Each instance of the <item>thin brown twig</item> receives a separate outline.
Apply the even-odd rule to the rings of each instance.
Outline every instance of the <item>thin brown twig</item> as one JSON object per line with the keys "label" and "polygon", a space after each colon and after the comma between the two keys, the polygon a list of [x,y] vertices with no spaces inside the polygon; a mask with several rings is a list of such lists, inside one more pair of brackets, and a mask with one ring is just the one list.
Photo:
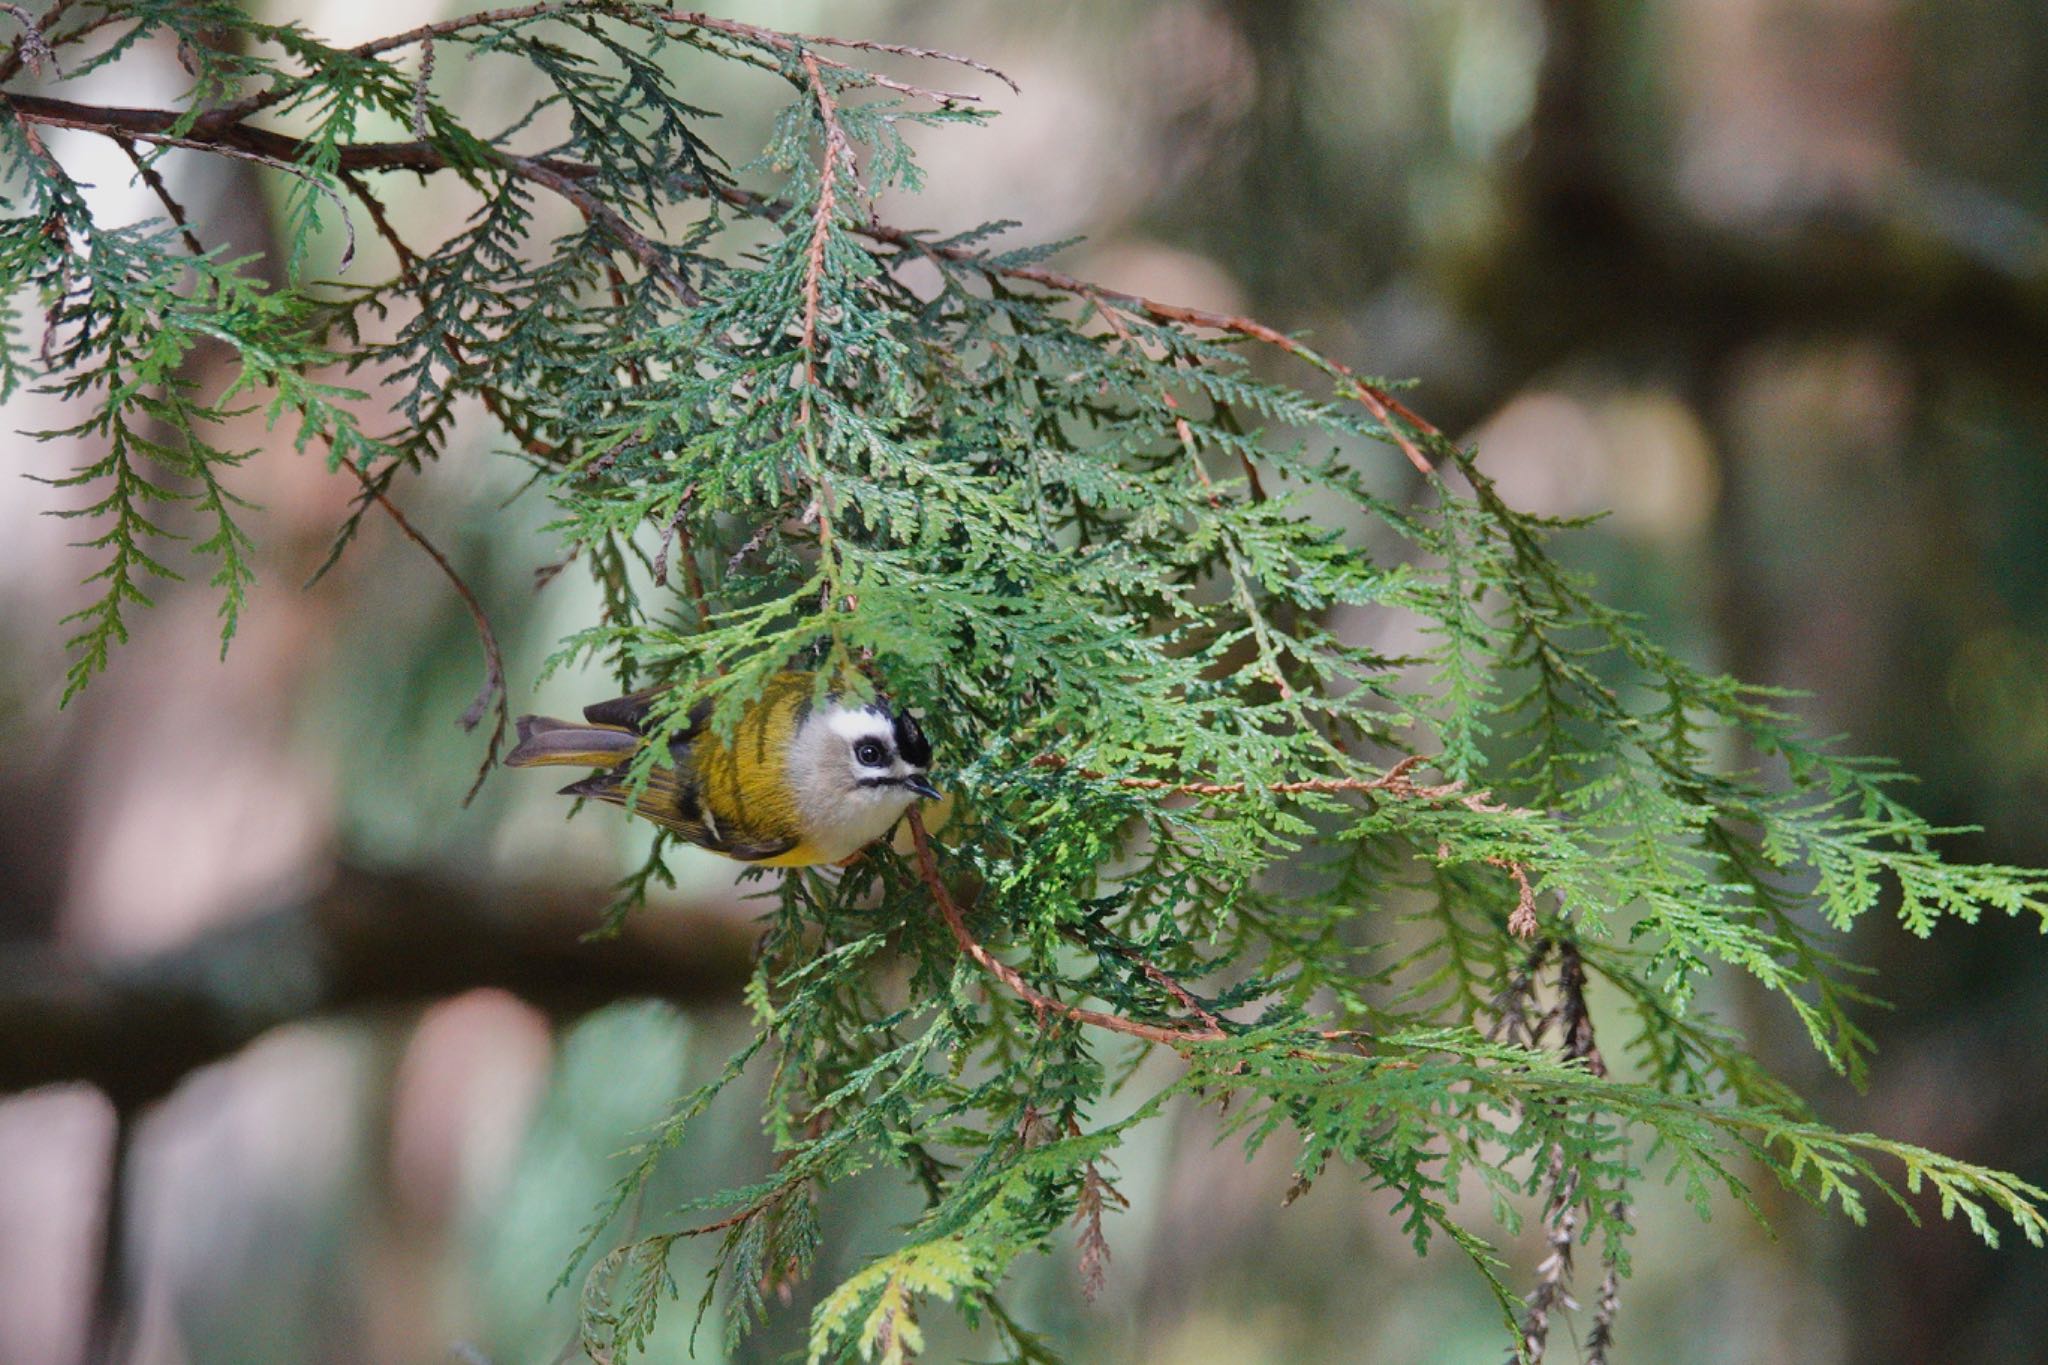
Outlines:
{"label": "thin brown twig", "polygon": [[152,163],[142,156],[134,140],[117,140],[117,144],[122,148],[136,168],[138,175],[159,200],[193,257],[204,257],[205,249],[191,226],[186,212],[171,194],[167,185]]}
{"label": "thin brown twig", "polygon": [[252,162],[291,176],[316,194],[332,203],[340,217],[346,238],[337,268],[344,270],[352,263],[357,247],[357,236],[353,219],[341,197],[313,171],[278,157],[270,152],[224,142],[201,140],[160,131],[120,130],[54,118],[41,118],[21,111],[19,98],[14,98],[17,114],[31,122],[44,122],[102,133],[125,145],[134,141],[145,141],[159,146],[201,151]]}
{"label": "thin brown twig", "polygon": [[[571,8],[553,0],[547,2],[480,12],[418,27],[359,44],[348,51],[358,59],[372,57],[416,43],[430,43],[434,38],[496,23],[509,23]],[[257,113],[275,106],[306,86],[310,77],[281,80],[272,86],[202,115],[198,127],[219,129],[238,124]]]}
{"label": "thin brown twig", "polygon": [[748,1205],[732,1214],[708,1223],[685,1229],[674,1235],[678,1237],[697,1237],[728,1230],[763,1214],[779,1202],[782,1196],[779,1190],[775,1195],[759,1203]]}
{"label": "thin brown twig", "polygon": [[380,198],[373,194],[357,175],[344,168],[336,176],[363,204],[376,232],[392,249],[397,260],[401,281],[410,289],[417,291],[419,284],[417,271],[419,263],[418,254],[402,239],[389,219],[387,211]]}
{"label": "thin brown twig", "polygon": [[670,544],[675,544],[682,570],[685,588],[697,611],[699,623],[708,623],[711,616],[706,588],[695,558],[695,547],[685,522],[688,509],[698,488],[693,482],[681,495],[677,509],[669,524],[663,527],[661,539],[652,567],[652,578],[657,586],[667,586]]}
{"label": "thin brown twig", "polygon": [[[347,51],[349,55],[359,59],[375,57],[416,43],[430,46],[435,38],[457,34],[466,29],[519,21],[578,10],[608,9],[609,4],[565,4],[558,0],[544,0],[540,3],[479,12],[417,27],[359,44]],[[270,87],[209,111],[198,120],[197,129],[217,130],[240,124],[255,114],[274,107],[308,86],[311,76],[279,80]]]}
{"label": "thin brown twig", "polygon": [[701,297],[675,270],[654,240],[630,224],[618,211],[585,188],[577,178],[563,172],[543,158],[505,157],[501,163],[524,179],[549,189],[581,211],[585,218],[601,226],[615,241],[637,260],[648,273],[668,287],[685,306],[696,306]]}
{"label": "thin brown twig", "polygon": [[[1269,499],[1257,467],[1246,448],[1241,443],[1236,450],[1236,455],[1247,482],[1248,495],[1254,504],[1263,503]],[[1211,399],[1216,422],[1234,435],[1243,436],[1243,429],[1232,407],[1219,399]]]}
{"label": "thin brown twig", "polygon": [[[792,33],[785,35],[801,44],[809,46],[827,45],[846,49],[879,52],[925,60],[931,60],[958,65],[986,74],[1000,81],[1014,92],[1021,94],[1021,89],[1015,80],[998,68],[974,58],[939,49],[861,39],[849,39],[826,35]],[[969,95],[962,98],[975,99],[979,97]]]}
{"label": "thin brown twig", "polygon": [[[820,45],[874,51],[957,64],[991,75],[1017,91],[1016,83],[1000,70],[970,58],[934,49],[785,32],[735,19],[682,10],[667,10],[648,15],[678,26],[713,32],[790,56]],[[589,3],[555,3],[541,3],[478,13],[427,25],[359,45],[351,51],[358,57],[374,56],[414,43],[457,34],[468,28],[571,13],[604,13],[617,8],[606,0]],[[880,87],[939,103],[981,102],[977,95],[915,85],[872,72],[859,71],[842,61],[819,54],[816,61]]]}
{"label": "thin brown twig", "polygon": [[[353,462],[343,461],[364,485],[365,489],[442,568],[463,598],[477,626],[486,655],[486,685],[460,718],[466,729],[474,729],[491,698],[493,678],[496,683],[497,718],[487,756],[463,801],[466,806],[474,797],[494,762],[509,720],[507,687],[502,659],[493,632],[479,603],[445,557],[422,537]],[[338,176],[363,204],[375,230],[394,252],[402,281],[416,293],[424,286],[419,274],[420,257],[396,230],[381,199],[351,173],[343,170]],[[484,408],[537,458],[551,459],[560,452],[525,433],[503,408],[493,390],[478,389]],[[567,566],[570,559],[537,571],[536,590]],[[441,338],[459,362],[464,360],[460,339],[444,331]]]}
{"label": "thin brown twig", "polygon": [[1132,950],[1119,947],[1113,950],[1138,965],[1149,979],[1173,996],[1183,1007],[1202,1021],[1208,1028],[1222,1033],[1222,1026],[1220,1018],[1207,1008],[1180,982],[1148,959]]}
{"label": "thin brown twig", "polygon": [[1212,1028],[1222,1029],[1222,1021],[1178,980],[1131,946],[1115,941],[1103,942],[1091,939],[1077,928],[1065,931],[1065,936],[1078,945],[1089,950],[1105,950],[1137,967],[1156,985],[1174,997],[1180,1005]]}
{"label": "thin brown twig", "polygon": [[503,657],[495,633],[479,600],[452,563],[404,514],[355,462],[344,458],[336,462],[351,473],[363,487],[364,495],[381,506],[402,532],[436,563],[458,594],[472,618],[485,658],[485,683],[459,720],[465,729],[474,730],[495,700],[496,718],[483,763],[462,801],[465,806],[471,803],[497,760],[503,741],[511,723]]}
{"label": "thin brown twig", "polygon": [[1032,987],[1016,970],[993,955],[971,933],[960,910],[940,874],[920,813],[914,805],[907,817],[914,844],[919,872],[959,950],[1043,1016],[1050,1015],[1179,1048],[1195,1042],[1219,1041],[1228,1036],[1218,1025],[1206,1023],[1200,1028],[1153,1025],[1121,1016],[1067,1004]]}
{"label": "thin brown twig", "polygon": [[915,85],[872,72],[858,71],[845,62],[812,51],[818,45],[890,52],[957,63],[991,74],[1016,91],[1016,83],[1002,72],[973,60],[934,50],[788,33],[696,11],[665,11],[662,17],[681,25],[720,33],[799,58],[814,78],[818,63],[858,76],[860,81],[940,104],[979,103],[979,95]]}
{"label": "thin brown twig", "polygon": [[814,394],[817,388],[818,329],[822,285],[832,224],[837,211],[837,181],[843,161],[850,162],[852,154],[814,54],[805,50],[801,56],[825,133],[818,194],[808,243],[802,293],[803,305],[800,344],[802,359],[798,420],[799,438],[812,466],[813,499],[805,517],[816,516],[821,562],[830,574],[834,552],[831,510],[832,493],[815,435]]}

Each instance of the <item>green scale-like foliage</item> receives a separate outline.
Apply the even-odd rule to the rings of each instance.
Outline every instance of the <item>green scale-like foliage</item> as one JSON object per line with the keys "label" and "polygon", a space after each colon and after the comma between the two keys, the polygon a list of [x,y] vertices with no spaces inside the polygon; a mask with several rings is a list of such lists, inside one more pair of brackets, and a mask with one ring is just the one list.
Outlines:
{"label": "green scale-like foliage", "polygon": [[[995,251],[1000,224],[949,239],[890,230],[870,217],[879,189],[918,183],[904,129],[977,120],[960,102],[877,79],[805,40],[623,4],[555,4],[436,26],[439,70],[484,53],[546,92],[515,127],[485,136],[416,80],[420,36],[343,52],[219,5],[67,5],[54,44],[174,32],[197,73],[187,116],[144,146],[221,146],[203,105],[307,128],[291,159],[246,151],[290,174],[288,286],[266,290],[241,263],[188,254],[172,224],[103,229],[38,140],[32,110],[0,120],[6,388],[35,382],[73,402],[97,457],[68,482],[89,487],[101,599],[80,614],[72,690],[104,666],[150,576],[164,576],[162,503],[198,506],[230,633],[249,571],[230,451],[208,443],[240,394],[385,492],[444,449],[461,400],[480,397],[561,513],[553,528],[603,586],[604,616],[564,643],[555,664],[601,660],[623,684],[676,683],[671,728],[703,697],[724,726],[771,672],[796,665],[919,710],[960,809],[936,840],[937,869],[975,938],[1039,993],[1137,1027],[1102,1029],[1020,996],[964,953],[915,862],[878,849],[849,869],[779,874],[751,987],[756,1040],[651,1135],[574,1260],[593,1355],[639,1344],[680,1288],[668,1267],[681,1237],[716,1238],[719,1269],[702,1300],[741,1334],[818,1255],[820,1191],[878,1167],[898,1171],[926,1200],[898,1247],[822,1293],[809,1331],[812,1360],[908,1360],[934,1301],[950,1301],[1021,1361],[1052,1358],[997,1299],[1016,1258],[1078,1238],[1096,1273],[1117,1145],[1177,1102],[1219,1104],[1248,1148],[1291,1132],[1299,1191],[1343,1176],[1391,1192],[1418,1251],[1448,1236],[1517,1310],[1461,1191],[1488,1189],[1496,1221],[1557,1195],[1584,1208],[1583,1235],[1624,1268],[1629,1185],[1649,1166],[1743,1201],[1758,1171],[1860,1220],[1869,1191],[1932,1189],[1989,1241],[2005,1221],[2039,1244],[2042,1192],[2004,1175],[1873,1136],[1833,1132],[1692,999],[1704,972],[1737,970],[1783,999],[1836,1070],[1860,1078],[1869,1044],[1836,932],[1884,904],[1921,935],[1943,916],[2048,912],[2048,876],[1940,860],[1933,830],[1890,795],[1896,773],[1804,741],[1773,694],[1699,671],[1654,643],[1551,557],[1558,526],[1505,505],[1467,451],[1410,422],[1390,430],[1384,391],[1291,344],[1330,384],[1308,391],[1271,378],[1243,329],[1200,327],[1043,270],[1043,253]],[[775,1161],[755,1185],[640,1219],[623,1245],[617,1219],[707,1106],[748,1069],[763,1074]],[[355,149],[409,127],[411,171],[461,176],[479,197],[473,219],[443,242],[399,245],[377,203],[389,171]],[[679,73],[719,59],[784,78],[795,96],[749,159],[721,159]],[[392,246],[389,278],[319,285],[303,269],[342,205]],[[1575,987],[1560,1052],[1538,1024],[1559,951],[1591,975],[1620,1080],[1606,1075]],[[341,364],[378,378],[394,430],[371,437],[318,374]],[[195,394],[183,362],[204,341],[229,347],[237,377],[219,397]],[[1417,653],[1388,658],[1337,630],[1339,618],[1397,621]],[[584,226],[542,241],[536,205],[566,196]],[[659,840],[617,913],[665,874]],[[1181,1054],[1170,1082],[1135,1061],[1162,1044]],[[1405,470],[1404,445],[1434,466],[1401,486],[1369,464]]]}

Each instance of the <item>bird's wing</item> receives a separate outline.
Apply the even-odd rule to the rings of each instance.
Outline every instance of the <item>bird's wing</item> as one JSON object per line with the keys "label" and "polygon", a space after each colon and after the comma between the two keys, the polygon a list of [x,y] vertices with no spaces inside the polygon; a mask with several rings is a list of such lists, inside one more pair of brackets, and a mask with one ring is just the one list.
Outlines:
{"label": "bird's wing", "polygon": [[[650,774],[643,794],[629,807],[633,813],[671,831],[687,842],[741,861],[757,862],[778,857],[796,848],[801,840],[793,836],[770,836],[715,820],[702,808],[693,781],[668,768],[655,768]],[[600,773],[561,789],[561,794],[602,801],[626,808],[632,800],[628,778],[622,771]]]}
{"label": "bird's wing", "polygon": [[[586,706],[584,710],[585,719],[593,724],[618,726],[643,735],[656,700],[668,690],[665,686],[657,686]],[[699,703],[688,712],[684,728],[677,732],[671,742],[672,747],[682,746],[694,739],[708,721],[714,704],[707,700]]]}

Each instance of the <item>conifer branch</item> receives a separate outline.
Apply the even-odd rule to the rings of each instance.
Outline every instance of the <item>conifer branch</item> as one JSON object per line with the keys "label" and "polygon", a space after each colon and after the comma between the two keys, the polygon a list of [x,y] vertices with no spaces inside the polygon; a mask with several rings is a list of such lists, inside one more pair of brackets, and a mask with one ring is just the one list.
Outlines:
{"label": "conifer branch", "polygon": [[[1469,792],[1461,781],[1419,786],[1410,774],[1428,761],[1421,755],[1409,755],[1378,776],[1369,778],[1317,778],[1276,781],[1262,785],[1261,790],[1281,795],[1311,793],[1330,795],[1350,793],[1384,793],[1406,800],[1433,802],[1455,800],[1473,813],[1537,818],[1536,811],[1496,803],[1488,791]],[[1536,892],[1526,862],[1490,856],[1481,861],[1507,871],[1517,886],[1517,903],[1506,921],[1510,934],[1527,941],[1539,932]],[[1176,782],[1165,778],[1121,777],[1114,784],[1125,789],[1162,791],[1177,795],[1208,797],[1245,794],[1246,783]],[[1032,759],[1032,767],[1065,771],[1070,765],[1061,755],[1045,754]],[[1073,769],[1075,775],[1091,781],[1109,781],[1108,775],[1091,769]]]}
{"label": "conifer branch", "polygon": [[[1165,302],[1095,284],[1037,265],[1005,264],[978,250],[922,242],[914,233],[870,219],[851,229],[872,240],[1134,312],[1156,322],[1183,325],[1246,337],[1280,349],[1331,376],[1376,419],[1418,472],[1431,475],[1435,467],[1417,441],[1443,441],[1443,433],[1393,394],[1294,337],[1251,318]],[[24,120],[233,155],[239,152],[272,164],[290,163],[301,146],[297,140],[222,117],[204,119],[181,139],[164,132],[180,118],[175,112],[90,106],[38,96],[10,96]],[[498,163],[511,173],[562,196],[599,224],[646,268],[690,303],[698,296],[670,270],[654,243],[580,185],[592,174],[590,168],[545,157],[517,157],[499,153]],[[437,172],[453,166],[431,142],[348,143],[335,151],[341,170]],[[752,211],[773,211],[772,202],[732,186],[699,185],[699,191]],[[805,53],[806,75],[822,81],[817,54]]]}
{"label": "conifer branch", "polygon": [[1281,349],[1339,380],[1340,386],[1360,401],[1389,434],[1420,474],[1432,475],[1435,467],[1403,427],[1403,422],[1426,437],[1441,438],[1442,433],[1386,391],[1361,379],[1347,366],[1311,348],[1298,339],[1249,318],[1170,304],[1114,290],[1105,290],[1065,274],[1034,265],[1001,270],[1004,275],[1096,300],[1109,299],[1157,321],[1205,328],[1244,336]]}
{"label": "conifer branch", "polygon": [[[1478,813],[1530,815],[1534,813],[1492,802],[1490,791],[1468,792],[1460,781],[1426,786],[1414,783],[1410,774],[1430,761],[1423,755],[1410,755],[1375,777],[1289,779],[1259,785],[1258,789],[1278,794],[1388,792],[1403,798],[1437,801],[1453,798]],[[1197,797],[1240,795],[1250,789],[1246,783],[1183,782],[1170,779],[1131,776],[1115,778],[1097,770],[1074,767],[1060,754],[1043,754],[1031,759],[1031,767],[1070,772],[1085,780],[1099,782],[1112,781],[1117,787]]]}
{"label": "conifer branch", "polygon": [[[1292,703],[1295,695],[1280,658],[1280,650],[1254,595],[1251,572],[1237,543],[1226,531],[1222,536],[1232,593],[1247,620],[1263,669],[1283,700]],[[1200,444],[1171,389],[1161,388],[1158,396],[1172,416],[1174,429],[1191,471],[1212,510],[1222,510],[1222,501],[1203,463]],[[1131,335],[1116,309],[1092,294],[1087,298],[1127,350],[1133,346]]]}
{"label": "conifer branch", "polygon": [[[422,287],[419,255],[398,233],[382,200],[357,175],[345,170],[338,173],[338,178],[362,204],[378,235],[392,250],[398,265],[400,282],[417,295]],[[532,434],[506,405],[497,389],[487,386],[474,390],[483,407],[530,456],[543,464],[559,464],[562,458],[562,450]],[[464,357],[462,339],[444,329],[439,337],[453,356]]]}
{"label": "conifer branch", "polygon": [[[1120,307],[1159,323],[1188,326],[1241,336],[1270,345],[1304,361],[1338,381],[1340,388],[1367,408],[1420,474],[1431,475],[1436,468],[1416,440],[1443,442],[1444,433],[1387,390],[1357,375],[1355,371],[1294,337],[1248,317],[1170,303],[1096,284],[1040,265],[1003,263],[990,253],[968,247],[926,242],[914,233],[872,220],[855,229],[869,238],[920,255],[930,256],[975,268],[994,276],[1025,281],[1096,304]],[[731,202],[761,202],[729,191],[721,194]]]}
{"label": "conifer branch", "polygon": [[1178,1048],[1197,1042],[1218,1041],[1228,1036],[1216,1023],[1206,1023],[1199,1027],[1175,1027],[1154,1025],[1116,1015],[1067,1004],[1032,987],[1016,970],[993,955],[968,929],[963,915],[940,874],[920,813],[914,805],[906,816],[913,840],[919,873],[959,950],[1029,1005],[1042,1018],[1054,1016]]}
{"label": "conifer branch", "polygon": [[[1489,791],[1469,792],[1462,781],[1423,786],[1412,782],[1411,773],[1430,761],[1423,755],[1409,755],[1376,777],[1290,779],[1261,784],[1256,789],[1282,795],[1307,793],[1326,794],[1385,792],[1407,800],[1439,801],[1453,799],[1476,813],[1533,816],[1535,812],[1494,802]],[[1109,775],[1092,769],[1072,768],[1063,756],[1045,753],[1030,761],[1034,768],[1068,771],[1088,781],[1111,781],[1120,788],[1163,792],[1194,797],[1240,795],[1251,789],[1245,782],[1186,782],[1169,779],[1131,776],[1111,779]]]}
{"label": "conifer branch", "polygon": [[591,192],[585,183],[588,177],[579,177],[543,158],[504,156],[499,164],[518,177],[552,191],[571,204],[621,246],[652,276],[660,281],[687,307],[701,303],[701,296],[675,271],[658,245],[644,233],[630,224],[618,211]]}
{"label": "conifer branch", "polygon": [[[458,721],[466,731],[475,729],[486,709],[495,704],[494,723],[483,760],[462,802],[470,805],[496,762],[510,723],[509,694],[501,648],[481,603],[449,560],[399,510],[376,480],[350,460],[338,459],[363,486],[365,497],[382,507],[404,534],[428,554],[455,588],[473,620],[485,658],[485,681]],[[340,177],[364,206],[375,230],[393,251],[403,283],[416,292],[421,288],[418,256],[395,229],[380,198],[348,172]],[[494,391],[484,390],[484,406],[516,435],[516,427],[500,408]],[[456,356],[462,354],[460,339],[444,331],[442,340]],[[528,451],[543,459],[554,452],[536,450],[529,444]]]}
{"label": "conifer branch", "polygon": [[[92,106],[39,96],[5,95],[22,121],[98,133],[120,143],[124,138],[243,159],[295,176],[317,192],[333,197],[315,174],[298,163],[310,147],[301,140],[237,122],[203,119],[183,136],[170,133],[182,116],[174,111]],[[592,169],[543,157],[521,157],[485,148],[492,163],[512,176],[549,190],[576,208],[686,304],[694,304],[700,296],[675,271],[655,242],[588,189]],[[427,174],[456,166],[432,142],[350,143],[335,150],[337,172],[410,171]],[[343,254],[343,266],[354,253],[354,231],[344,208],[342,217],[350,238]]]}

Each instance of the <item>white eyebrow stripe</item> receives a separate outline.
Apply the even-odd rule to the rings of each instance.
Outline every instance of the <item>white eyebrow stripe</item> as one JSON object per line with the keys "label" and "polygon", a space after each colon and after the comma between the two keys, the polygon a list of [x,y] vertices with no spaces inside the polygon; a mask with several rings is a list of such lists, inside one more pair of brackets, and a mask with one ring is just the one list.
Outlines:
{"label": "white eyebrow stripe", "polygon": [[863,739],[878,739],[893,750],[893,726],[887,718],[865,709],[836,708],[826,713],[825,720],[832,732],[848,743]]}

